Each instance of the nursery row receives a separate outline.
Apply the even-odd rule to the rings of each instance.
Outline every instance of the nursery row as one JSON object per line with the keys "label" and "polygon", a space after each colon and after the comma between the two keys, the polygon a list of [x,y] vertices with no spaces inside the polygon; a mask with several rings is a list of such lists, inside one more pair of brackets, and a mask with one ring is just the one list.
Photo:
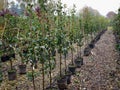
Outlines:
{"label": "nursery row", "polygon": [[102,30],[99,34],[98,32],[98,36],[97,34],[96,36],[88,45],[85,49],[84,52],[84,56],[87,56],[91,54],[91,50],[95,47],[96,42],[100,39],[101,35],[103,35],[104,34],[106,30]]}
{"label": "nursery row", "polygon": [[117,54],[118,56],[116,60],[116,71],[114,71],[111,75],[113,76],[114,75],[116,81],[116,85],[118,88],[119,90],[120,86],[120,9],[119,7],[118,12],[115,16],[113,20],[111,21],[113,26],[112,25],[114,32],[115,39],[116,41],[116,45],[115,43],[116,47],[116,51],[119,53]]}
{"label": "nursery row", "polygon": [[[45,86],[45,80],[46,72],[49,72],[49,83],[51,87],[52,79],[52,72],[56,67],[54,66],[59,66],[59,72],[60,80],[63,79],[62,74],[62,65],[65,65],[65,69],[67,68],[67,62],[66,58],[70,50],[71,52],[71,70],[75,70],[72,68],[75,67],[74,62],[74,49],[75,49],[74,45],[76,44],[77,46],[78,59],[81,59],[77,61],[75,61],[76,64],[80,64],[84,63],[79,61],[83,60],[79,57],[82,55],[78,53],[81,49],[81,45],[82,47],[83,43],[87,43],[88,41],[87,37],[91,37],[92,40],[96,34],[102,30],[106,29],[108,22],[109,21],[98,13],[93,13],[94,9],[88,8],[90,7],[85,7],[82,13],[81,11],[79,15],[76,14],[75,5],[73,5],[73,9],[67,11],[67,7],[60,2],[62,1],[55,2],[44,0],[42,1],[38,0],[39,6],[35,6],[34,4],[30,4],[30,2],[24,9],[24,13],[20,14],[21,15],[18,14],[14,11],[9,10],[9,8],[1,10],[0,13],[0,45],[0,55],[1,59],[0,63],[0,67],[2,67],[0,70],[0,80],[2,83],[4,74],[2,72],[6,63],[9,68],[8,73],[9,78],[8,79],[12,82],[11,80],[15,80],[17,71],[15,67],[13,67],[13,64],[16,63],[19,65],[19,73],[22,74],[26,74],[28,70],[29,71],[30,71],[29,75],[31,75],[34,90],[36,90],[35,81],[35,77],[38,75],[34,72],[36,72],[36,68],[39,68],[37,72],[41,75],[42,79],[42,89],[44,90]],[[63,56],[65,59],[63,64],[62,60]],[[31,69],[26,69],[27,66],[31,67],[29,68]],[[100,34],[95,40],[100,37],[101,34]],[[67,73],[67,70],[65,70],[65,74]],[[7,64],[9,60],[10,64]],[[80,49],[80,50],[78,50],[78,46]],[[59,61],[59,63],[55,62]],[[95,42],[97,41],[92,41]]]}
{"label": "nursery row", "polygon": [[[68,86],[72,81],[71,80],[71,76],[75,74],[77,68],[81,68],[82,66],[83,64],[84,66],[84,62],[82,61],[84,61],[82,57],[84,56],[80,54],[83,53],[80,49],[79,54],[78,52],[76,56],[75,54],[76,57],[74,59],[74,65],[76,66],[72,66],[69,64],[67,68],[67,71],[63,77],[63,79],[62,77],[59,81],[58,79],[56,80],[59,90],[63,90],[68,88]],[[104,34],[106,30],[102,30],[102,31],[98,33],[96,37],[92,40],[91,41],[87,46],[88,47],[84,48],[84,55],[87,56],[91,53],[91,49],[95,48],[93,47],[97,42],[98,40],[99,42],[100,37]],[[89,48],[89,52],[88,50],[89,54],[86,55],[86,48]],[[53,85],[52,89],[55,88],[57,88],[53,86],[55,86],[53,82],[52,87]],[[49,87],[45,89],[49,90],[51,88]],[[92,42],[94,43],[91,43]]]}
{"label": "nursery row", "polygon": [[[116,48],[118,51],[118,53],[120,53],[120,7],[118,10],[118,13],[115,17],[113,21],[113,26],[114,32],[116,43]],[[117,62],[118,66],[117,64],[117,69],[120,70],[120,60],[118,58]],[[120,55],[120,54],[119,54],[119,55]]]}
{"label": "nursery row", "polygon": [[[58,80],[59,79],[58,75],[59,77],[59,74],[56,74],[54,78],[53,73],[52,71],[52,78],[51,82],[52,80],[51,86],[47,87],[46,90],[47,88],[47,90],[51,88],[53,89],[53,88],[55,89],[54,85],[56,82],[56,81],[58,82],[58,86],[60,89],[61,90],[65,89],[65,87],[66,89],[69,83],[70,85],[71,81],[71,75],[74,74],[75,74],[75,70],[76,68],[80,68],[83,64],[83,60],[82,56],[78,56],[81,54],[80,50],[76,50],[78,51],[76,55],[74,51],[74,57],[75,55],[74,60],[74,67],[73,65],[71,66],[70,62],[72,61],[68,60],[72,58],[67,55],[66,59],[68,59],[67,61],[69,62],[65,64],[68,64],[64,66],[66,67],[64,67],[65,69],[62,68],[62,79]],[[13,65],[13,67],[17,69],[17,67],[15,66],[19,66],[17,72],[18,70],[20,75],[16,76],[18,74],[16,73],[13,75],[12,76],[12,80],[15,79],[17,78],[15,77],[21,77],[22,74],[24,76],[25,74],[29,75],[26,79],[24,77],[24,81],[19,85],[15,86],[17,89],[18,90],[19,90],[23,88],[30,88],[28,85],[27,87],[28,83],[25,83],[28,77],[28,80],[32,80],[33,79],[32,76],[30,76],[30,72],[26,73],[26,69],[25,68],[27,67],[25,65],[21,68],[19,64],[17,63],[18,65]],[[39,79],[36,78],[39,77],[40,77],[39,74],[38,74],[37,75],[37,76],[35,75],[35,81],[35,85],[39,85],[40,84],[36,84],[37,81],[38,83],[38,79],[39,80],[40,83],[40,79]],[[96,38],[97,37],[101,34],[103,34],[103,31],[106,31],[104,30],[101,32],[91,41],[94,41],[95,39],[96,42],[94,44],[99,40],[96,41]],[[6,75],[7,75],[6,70],[10,67],[6,67],[6,69],[5,69],[3,74]],[[36,69],[37,69],[40,67],[38,66],[36,67],[35,68],[35,72],[34,74],[36,73]],[[48,84],[45,79],[45,88],[46,86],[47,83]],[[40,89],[40,87],[37,86],[35,87]],[[28,68],[27,69],[29,72],[30,67]],[[10,76],[9,76],[8,77],[10,80],[11,78]],[[64,60],[62,60],[62,63],[64,63]],[[18,82],[20,79],[17,79]],[[94,47],[90,47],[91,49]],[[47,81],[48,81],[49,77],[47,77],[48,78]],[[35,64],[37,65],[39,65],[40,64]],[[58,66],[58,64],[57,66],[56,68],[59,69],[57,68]],[[56,54],[58,54],[57,51]],[[63,56],[62,59],[64,59]],[[39,71],[37,72],[37,73],[40,72]],[[6,76],[5,78],[7,79]],[[58,61],[57,63],[59,63]],[[22,84],[22,88],[21,86]],[[28,67],[28,64],[27,66]],[[46,75],[45,77],[46,78]]]}

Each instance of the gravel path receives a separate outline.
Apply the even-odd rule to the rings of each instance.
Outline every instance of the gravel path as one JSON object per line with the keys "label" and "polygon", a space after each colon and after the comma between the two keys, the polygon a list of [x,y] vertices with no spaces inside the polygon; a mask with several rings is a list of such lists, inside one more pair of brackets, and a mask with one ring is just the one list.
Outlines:
{"label": "gravel path", "polygon": [[120,89],[115,89],[115,83],[111,82],[112,78],[110,77],[114,76],[114,73],[116,65],[116,59],[117,53],[115,49],[115,38],[112,31],[110,30],[109,30],[104,33],[106,34],[103,34],[100,40],[95,44],[95,48],[91,51],[91,55],[86,57],[84,55],[83,59],[84,57],[84,65],[79,69],[77,69],[77,73],[72,78],[73,81],[72,82],[69,86],[70,89],[68,90],[120,90]]}

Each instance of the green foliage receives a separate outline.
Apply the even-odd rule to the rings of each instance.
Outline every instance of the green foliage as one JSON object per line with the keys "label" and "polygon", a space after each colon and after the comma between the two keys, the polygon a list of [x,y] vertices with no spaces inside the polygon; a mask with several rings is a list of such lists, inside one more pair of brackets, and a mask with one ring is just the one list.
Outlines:
{"label": "green foliage", "polygon": [[116,47],[117,50],[120,51],[120,44],[117,44]]}
{"label": "green foliage", "polygon": [[120,35],[120,7],[118,10],[118,13],[115,18],[113,22],[113,27],[116,32]]}
{"label": "green foliage", "polygon": [[40,73],[34,72],[27,72],[26,76],[28,79],[28,80],[32,81],[33,79],[33,75],[35,79],[39,74]]}
{"label": "green foliage", "polygon": [[81,14],[80,12],[81,22],[82,20],[82,25],[84,30],[84,34],[90,34],[94,32],[98,32],[99,31],[107,28],[108,21],[105,17],[101,16],[98,12],[93,9],[89,7],[85,7],[85,9],[84,7]]}

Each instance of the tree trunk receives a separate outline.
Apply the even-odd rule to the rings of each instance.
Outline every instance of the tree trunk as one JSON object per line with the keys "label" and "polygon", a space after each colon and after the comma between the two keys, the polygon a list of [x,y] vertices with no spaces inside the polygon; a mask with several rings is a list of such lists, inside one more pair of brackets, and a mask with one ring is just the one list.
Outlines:
{"label": "tree trunk", "polygon": [[65,57],[65,75],[67,71],[67,67],[66,58],[66,54]]}
{"label": "tree trunk", "polygon": [[44,84],[45,80],[44,77],[45,79],[44,70],[44,63],[42,63],[42,71],[43,83],[43,90],[44,90]]}
{"label": "tree trunk", "polygon": [[49,64],[50,72],[49,70],[50,78],[50,88],[52,84],[52,80],[51,71],[51,64],[50,59],[51,61],[50,54],[50,50],[49,53]]}
{"label": "tree trunk", "polygon": [[60,78],[62,75],[61,65],[62,63],[62,55],[60,51]]}
{"label": "tree trunk", "polygon": [[33,86],[34,90],[36,90],[35,83],[34,73],[33,66],[32,67],[32,73],[33,81],[32,79],[33,83]]}
{"label": "tree trunk", "polygon": [[72,64],[74,64],[73,59],[73,50],[71,48],[72,59],[71,60]]}

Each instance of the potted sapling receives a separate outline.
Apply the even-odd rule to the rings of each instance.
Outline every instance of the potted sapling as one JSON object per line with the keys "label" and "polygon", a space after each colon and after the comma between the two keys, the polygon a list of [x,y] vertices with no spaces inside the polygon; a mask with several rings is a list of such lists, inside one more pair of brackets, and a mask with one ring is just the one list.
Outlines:
{"label": "potted sapling", "polygon": [[68,22],[67,13],[65,9],[66,9],[66,4],[64,4],[63,18],[65,19],[63,19],[64,25],[63,24],[64,32],[63,30],[64,36],[62,42],[63,40],[63,46],[62,51],[64,58],[64,62],[65,66],[64,64],[65,68],[65,76],[67,80],[67,84],[70,84],[71,82],[71,77],[72,73],[71,72],[67,70],[67,58],[68,52],[70,45],[69,38],[68,37],[68,33],[67,28],[68,30],[67,25],[68,24],[70,24]]}
{"label": "potted sapling", "polygon": [[72,30],[71,31],[69,34],[70,44],[71,56],[71,64],[69,64],[68,68],[71,73],[72,71],[72,74],[76,74],[75,73],[76,66],[74,64],[74,60],[73,56],[75,56],[73,54],[74,50],[75,50],[73,45],[74,41],[74,35],[72,34],[74,34]]}
{"label": "potted sapling", "polygon": [[73,8],[71,11],[71,16],[69,17],[70,19],[69,23],[70,22],[69,26],[70,30],[69,35],[70,42],[71,56],[71,64],[69,64],[68,68],[70,72],[71,70],[72,74],[75,74],[76,65],[75,67],[74,62],[74,57],[73,59],[74,53],[73,53],[75,50],[73,44],[74,44],[76,40],[75,39],[75,23],[74,25],[75,19],[75,4]]}
{"label": "potted sapling", "polygon": [[10,70],[8,70],[8,79],[11,80],[15,80],[16,78],[16,70],[13,66],[13,61],[15,58],[15,54],[16,50],[14,45],[13,44],[9,44],[9,47],[7,51],[9,56],[7,56],[5,58],[7,57],[8,61],[9,59],[10,65]]}
{"label": "potted sapling", "polygon": [[10,54],[9,55],[10,69],[8,71],[8,79],[11,80],[15,80],[17,77],[17,72],[16,74],[17,70],[13,67],[13,61],[15,58],[15,49],[14,48],[10,43],[9,48],[10,46],[9,51]]}
{"label": "potted sapling", "polygon": [[15,80],[17,76],[16,71],[15,67],[14,69],[13,66],[13,61],[12,63],[13,58],[10,58],[10,70],[8,70],[8,79],[11,80]]}
{"label": "potted sapling", "polygon": [[76,66],[74,65],[73,54],[74,49],[73,45],[70,46],[71,52],[71,64],[69,64],[68,68],[71,73],[74,74],[75,74],[75,72]]}
{"label": "potted sapling", "polygon": [[[28,61],[28,55],[27,57],[28,53],[28,48],[27,50],[28,45],[28,41],[25,40],[25,36],[22,31],[20,33],[21,25],[23,25],[22,21],[21,23],[21,17],[20,20],[18,21],[20,21],[18,25],[19,25],[18,33],[17,34],[17,40],[16,51],[17,55],[21,58],[19,58],[20,60],[20,64],[18,65],[19,73],[20,75],[25,74],[26,74],[26,69],[27,65],[26,65]],[[22,27],[23,30],[26,28]],[[26,31],[27,31],[27,30],[26,29]]]}
{"label": "potted sapling", "polygon": [[[28,54],[28,59],[31,65],[31,72],[29,72],[27,73],[28,79],[30,76],[33,84],[33,86],[34,90],[36,90],[35,81],[35,74],[36,76],[34,69],[34,67],[35,63],[34,63],[36,59],[36,56],[35,47],[32,41],[30,47],[28,47],[28,51],[27,56]],[[33,41],[34,41],[34,40],[33,39]]]}
{"label": "potted sapling", "polygon": [[43,88],[42,86],[43,90],[45,89],[45,84],[44,86],[45,82],[45,63],[48,58],[49,55],[46,47],[48,46],[40,46],[39,49],[40,49],[39,52],[40,56],[39,59],[42,66],[41,68],[42,70],[42,84]]}
{"label": "potted sapling", "polygon": [[49,81],[50,84],[49,88],[52,88],[52,71],[55,67],[56,63],[55,58],[56,53],[55,48],[56,44],[55,41],[55,37],[53,37],[51,32],[49,31],[47,36],[46,39],[47,47],[48,55],[48,59],[49,63],[48,61],[49,65],[49,74],[50,80],[49,78],[50,82]]}
{"label": "potted sapling", "polygon": [[[26,42],[22,40],[21,41],[18,37],[18,44],[16,48],[16,52],[20,57],[20,61],[22,62],[18,65],[19,73],[20,75],[25,74],[26,74],[26,65],[27,67],[26,63],[28,62],[27,52],[28,54],[27,45],[28,44],[23,45],[25,44],[22,44]],[[22,39],[23,39],[23,38],[22,37]],[[24,47],[25,47],[25,48],[24,49]]]}
{"label": "potted sapling", "polygon": [[77,23],[78,21],[78,27],[76,31],[76,36],[77,50],[77,58],[75,60],[76,67],[80,68],[81,66],[82,64],[83,66],[83,59],[81,55],[82,51],[81,52],[82,42],[83,36],[82,32],[83,34],[82,29],[82,24],[81,19],[78,19]]}
{"label": "potted sapling", "polygon": [[[28,62],[28,55],[27,57],[28,53],[28,48],[27,47],[29,42],[27,42],[24,40],[25,41],[21,40],[18,42],[20,42],[17,48],[15,49],[18,51],[16,51],[20,57],[20,64],[18,65],[19,73],[20,75],[25,74],[26,74],[26,69],[27,65],[26,65]],[[25,44],[24,45],[24,43],[25,43]]]}
{"label": "potted sapling", "polygon": [[[81,56],[81,51],[82,41],[81,43],[83,36],[80,32],[80,30],[78,30],[77,33],[76,37],[77,35],[77,55],[78,55],[76,59],[75,60],[76,67],[80,68],[81,66],[82,64],[83,66],[83,58]],[[80,51],[79,49],[80,47]]]}
{"label": "potted sapling", "polygon": [[[11,80],[15,80],[17,77],[16,69],[14,68],[13,67],[13,61],[11,61],[15,59],[12,57],[11,56],[9,61],[10,63],[10,70],[8,70],[8,79]],[[12,50],[12,52],[13,52],[13,51]]]}
{"label": "potted sapling", "polygon": [[62,25],[63,29],[62,34],[63,32],[62,38],[63,36],[62,43],[63,41],[62,46],[62,53],[64,57],[64,61],[65,71],[65,75],[67,82],[67,84],[70,84],[71,82],[71,75],[72,75],[70,71],[67,70],[67,56],[70,45],[69,38],[68,37],[68,33],[67,28],[68,30],[67,26],[68,22],[67,13],[65,9],[66,9],[66,5],[64,3],[64,11],[62,12],[63,14],[62,18],[63,16],[63,21],[62,19],[63,23],[63,27]]}
{"label": "potted sapling", "polygon": [[58,82],[58,86],[60,90],[66,89],[67,87],[67,82],[66,78],[62,73],[62,57],[63,51],[62,53],[63,45],[62,46],[63,37],[64,37],[63,34],[59,35],[58,40],[59,45],[58,43],[59,47],[58,45],[58,50],[60,62],[59,61],[60,67],[60,75],[57,81]]}
{"label": "potted sapling", "polygon": [[96,43],[93,42],[93,38],[94,26],[93,27],[94,23],[92,19],[91,22],[89,25],[90,32],[91,38],[91,43],[90,41],[89,46],[92,50],[93,49],[95,45],[94,44]]}
{"label": "potted sapling", "polygon": [[25,50],[22,50],[20,54],[21,60],[21,64],[18,66],[19,70],[19,74],[26,74],[26,66],[27,68],[26,62],[28,61],[27,58],[27,50],[23,49]]}
{"label": "potted sapling", "polygon": [[63,90],[67,88],[67,80],[65,76],[63,75],[62,74],[62,53],[63,55],[62,51],[64,39],[65,36],[63,32],[64,32],[63,26],[64,26],[63,18],[63,14],[62,11],[63,7],[61,1],[58,1],[57,6],[57,12],[56,10],[57,14],[57,20],[56,18],[57,24],[56,22],[57,26],[57,30],[56,34],[57,42],[57,48],[59,55],[59,64],[60,68],[59,66],[60,71],[60,75],[57,81],[58,88],[61,90]]}
{"label": "potted sapling", "polygon": [[73,74],[69,71],[67,71],[67,64],[66,60],[68,52],[69,47],[68,49],[68,47],[64,47],[63,50],[64,59],[65,69],[65,75],[67,79],[67,84],[70,84],[71,82],[71,74]]}

